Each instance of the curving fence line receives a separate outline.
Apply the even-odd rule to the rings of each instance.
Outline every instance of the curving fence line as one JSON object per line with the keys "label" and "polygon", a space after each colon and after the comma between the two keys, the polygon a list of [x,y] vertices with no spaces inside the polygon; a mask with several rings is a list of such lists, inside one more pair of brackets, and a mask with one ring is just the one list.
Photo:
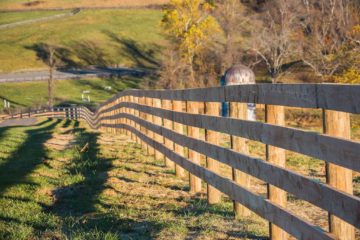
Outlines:
{"label": "curving fence line", "polygon": [[[353,171],[360,172],[360,142],[350,139],[350,114],[360,114],[360,85],[304,84],[291,85],[285,84],[255,84],[249,85],[196,89],[174,90],[130,90],[121,92],[101,105],[95,113],[84,107],[80,107],[74,110],[56,108],[49,112],[55,116],[74,116],[85,120],[92,128],[115,133],[121,132],[129,135],[152,155],[159,159],[164,159],[164,163],[175,170],[177,176],[183,176],[186,170],[190,173],[189,183],[191,192],[201,192],[201,181],[207,182],[208,203],[218,203],[221,199],[221,192],[234,200],[234,212],[240,216],[247,216],[251,211],[270,222],[271,239],[287,239],[287,233],[298,239],[355,239],[355,229],[360,229],[360,198],[353,194]],[[285,126],[285,115],[284,106],[290,107],[323,109],[324,117],[324,133],[311,132]],[[327,167],[326,176],[326,184],[287,168],[285,162],[286,150],[292,151],[324,161]],[[287,193],[329,212],[328,229],[324,229],[302,218],[287,208]],[[266,122],[246,121],[246,103],[265,104]],[[250,156],[246,139],[266,144],[266,160]],[[253,192],[250,187],[250,177],[254,177],[268,184],[268,196],[264,197]],[[220,104],[223,100],[230,103],[230,118],[220,117]],[[231,135],[231,148],[222,147],[219,143],[219,133]],[[219,162],[233,168],[231,180],[221,174]],[[201,166],[200,155],[206,156],[206,166]],[[205,138],[200,133],[200,129],[205,129]]]}

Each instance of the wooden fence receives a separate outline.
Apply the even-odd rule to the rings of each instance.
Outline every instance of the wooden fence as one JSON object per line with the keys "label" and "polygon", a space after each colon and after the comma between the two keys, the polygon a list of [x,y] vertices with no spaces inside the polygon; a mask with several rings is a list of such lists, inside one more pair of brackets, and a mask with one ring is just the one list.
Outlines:
{"label": "wooden fence", "polygon": [[55,107],[53,108],[41,108],[34,110],[25,111],[12,114],[4,114],[0,115],[0,120],[6,120],[24,118],[26,118],[35,117],[33,118],[44,117],[64,118],[68,119],[77,120],[80,118],[81,112],[81,108],[73,107]]}
{"label": "wooden fence", "polygon": [[[251,211],[270,222],[271,239],[287,239],[289,234],[298,239],[316,240],[321,239],[355,240],[355,229],[360,229],[360,198],[353,195],[353,171],[360,172],[360,143],[350,139],[350,114],[360,114],[360,85],[302,84],[295,85],[279,84],[258,84],[249,85],[196,89],[176,90],[130,90],[121,92],[100,106],[95,114],[83,107],[78,109],[78,116],[86,120],[92,128],[115,133],[120,132],[125,133],[158,159],[164,159],[164,164],[174,169],[177,176],[183,176],[186,170],[190,173],[189,183],[191,192],[201,192],[201,180],[207,183],[208,203],[218,203],[221,199],[221,192],[234,200],[234,212],[240,216],[247,216]],[[323,109],[323,133],[310,132],[285,126],[285,107]],[[302,154],[326,162],[326,184],[286,168],[286,150]],[[329,229],[324,230],[290,211],[286,205],[288,193],[300,199],[306,201],[328,212]],[[246,103],[265,104],[266,122],[246,120]],[[246,139],[260,142],[266,145],[266,161],[249,155]],[[268,195],[264,197],[252,192],[249,185],[252,176],[268,184]],[[220,102],[230,102],[230,118],[220,117]],[[222,147],[219,143],[219,133],[231,135],[231,148]],[[232,167],[232,179],[223,176],[219,168],[219,162]],[[200,164],[200,155],[206,155],[206,167]],[[201,138],[200,129],[205,129],[205,139]]]}

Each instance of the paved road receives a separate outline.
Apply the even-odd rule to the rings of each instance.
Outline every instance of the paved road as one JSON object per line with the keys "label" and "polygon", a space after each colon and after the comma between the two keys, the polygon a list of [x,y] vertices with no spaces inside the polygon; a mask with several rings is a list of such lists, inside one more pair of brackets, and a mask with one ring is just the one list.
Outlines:
{"label": "paved road", "polygon": [[2,122],[0,122],[0,127],[18,126],[28,126],[35,125],[37,123],[37,119],[35,118],[25,118],[21,119],[11,119],[5,120]]}
{"label": "paved road", "polygon": [[[126,68],[96,68],[94,69],[85,70],[83,69],[58,69],[54,75],[54,79],[58,80],[67,79],[79,79],[100,77],[123,76],[129,75],[134,76],[143,76],[148,73],[148,71]],[[28,71],[30,72],[8,73],[0,73],[0,82],[16,82],[37,81],[44,81],[48,80],[49,75],[49,71]]]}

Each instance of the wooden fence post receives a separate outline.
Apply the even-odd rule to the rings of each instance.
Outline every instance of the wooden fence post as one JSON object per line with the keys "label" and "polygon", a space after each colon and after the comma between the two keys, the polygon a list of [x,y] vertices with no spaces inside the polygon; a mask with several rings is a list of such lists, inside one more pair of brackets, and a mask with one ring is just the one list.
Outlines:
{"label": "wooden fence post", "polygon": [[[109,125],[107,128],[107,133],[111,133],[111,128]],[[112,111],[108,111],[108,113],[107,113],[110,118],[112,115]],[[107,121],[107,124],[111,124],[112,122],[111,118],[110,120],[109,118]],[[106,106],[108,107],[112,107],[112,103],[110,103]],[[71,117],[71,110],[69,109],[70,119]]]}
{"label": "wooden fence post", "polygon": [[[125,124],[129,126],[131,126],[131,124],[130,120],[125,118]],[[128,96],[125,96],[125,102],[128,102],[126,103],[130,102],[130,96],[126,95]],[[126,135],[130,137],[131,139],[131,131],[127,130],[126,131]],[[125,108],[125,113],[130,114],[130,110],[129,108]]]}
{"label": "wooden fence post", "polygon": [[[147,153],[148,151],[148,145],[145,143],[147,142],[141,141],[142,145],[142,147]],[[145,105],[146,101],[145,97],[141,97],[139,98],[139,102],[141,105]],[[139,112],[140,116],[141,119],[146,120],[146,114],[142,112]],[[146,129],[144,127],[140,125],[140,129],[141,133],[146,134]]]}
{"label": "wooden fence post", "polygon": [[[211,204],[219,203],[221,200],[221,192],[215,188],[208,184],[207,185],[207,195],[208,203]],[[220,115],[220,103],[210,102],[206,102],[204,105],[205,109],[205,112],[207,115],[218,116]],[[206,129],[205,136],[207,142],[217,145],[219,144],[219,140],[220,134],[217,132]],[[209,170],[219,174],[220,172],[220,163],[212,158],[206,157],[206,165]]]}
{"label": "wooden fence post", "polygon": [[[172,103],[173,111],[182,112],[183,110],[183,103],[180,101],[172,101]],[[173,130],[178,133],[180,134],[184,134],[184,127],[182,124],[175,122],[173,124]],[[185,170],[180,166],[176,164],[175,166],[175,170],[176,176],[180,177],[184,177],[185,175]],[[184,147],[183,146],[178,144],[174,144],[174,148],[176,153],[181,156],[185,156],[184,149]]]}
{"label": "wooden fence post", "polygon": [[[112,116],[114,117],[112,121],[112,125],[115,125],[115,126],[112,127],[112,133],[116,134],[117,130],[116,127],[115,127],[117,122],[115,116],[117,112],[115,108],[113,111],[112,109]],[[117,105],[116,104],[116,100],[115,100],[112,105],[113,106]]]}
{"label": "wooden fence post", "polygon": [[[162,100],[162,105],[163,109],[168,110],[172,110],[173,107],[172,104],[171,100]],[[168,120],[164,118],[163,121],[163,126],[168,129],[172,130],[173,129],[173,125],[172,121]],[[165,146],[169,149],[174,150],[174,143],[170,140],[166,138],[164,138],[165,142]],[[165,158],[165,165],[170,168],[173,169],[175,168],[175,163],[168,158]]]}
{"label": "wooden fence post", "polygon": [[[229,102],[230,113],[230,117],[234,118],[243,119],[247,119],[247,103]],[[239,137],[235,136],[231,136],[231,148],[235,151],[239,152],[245,155],[249,155],[249,151],[246,139]],[[233,181],[246,188],[250,188],[250,176],[236,169],[232,169],[232,175]],[[234,201],[234,211],[236,217],[245,217],[250,216],[251,212],[249,209],[239,203]]]}
{"label": "wooden fence post", "polygon": [[[119,124],[120,124],[124,121],[123,120],[122,118],[118,118],[116,122]],[[118,108],[117,113],[119,113],[119,114],[123,112],[125,110],[122,108]],[[118,131],[121,135],[122,134],[124,133],[124,130],[121,128],[119,128]],[[121,97],[119,97],[117,101],[119,103],[123,102],[123,98]]]}
{"label": "wooden fence post", "polygon": [[[348,113],[329,110],[325,110],[323,115],[324,125],[323,123],[324,133],[336,137],[351,139],[351,131],[350,114]],[[338,166],[334,164],[326,163],[326,180],[329,185],[340,190],[353,195],[353,181],[352,170],[342,167]],[[354,227],[337,217],[333,215],[329,214],[329,231],[335,235],[337,239],[342,240],[355,240],[355,231]]]}
{"label": "wooden fence post", "polygon": [[[141,144],[141,141],[139,137],[135,134],[136,142],[137,144]],[[140,116],[139,111],[137,110],[136,111],[135,109],[134,114],[138,119]],[[134,103],[139,104],[139,97],[136,97],[135,95],[134,99]],[[135,123],[135,128],[139,131],[140,131],[140,127],[139,124]]]}
{"label": "wooden fence post", "polygon": [[[155,152],[154,148],[148,145],[147,148],[149,156],[150,155],[154,155],[155,153]],[[146,121],[151,123],[152,121],[153,123],[153,116],[150,114],[146,114]],[[151,107],[152,105],[152,103],[153,99],[151,98],[144,98],[146,99],[145,102],[146,100],[146,105]],[[154,139],[154,133],[152,131],[148,130],[146,130],[147,134],[148,137],[152,139]]]}
{"label": "wooden fence post", "polygon": [[[192,174],[190,174],[189,181],[190,188],[190,192],[197,193],[197,192],[201,192],[201,179]],[[187,101],[187,105],[186,108],[188,113],[199,114],[199,102],[197,102]],[[188,149],[188,156],[189,160],[195,163],[200,165],[200,154],[197,152],[190,149]],[[188,136],[192,138],[199,139],[200,137],[200,133],[199,129],[195,127],[187,126],[188,132]]]}
{"label": "wooden fence post", "polygon": [[[115,122],[118,127],[121,122],[121,118],[119,117],[118,116]],[[121,108],[119,107],[117,108],[116,109],[116,114],[120,114],[121,112]],[[116,128],[116,130],[117,134],[121,134],[121,128]],[[121,102],[121,98],[117,98],[116,100],[116,104],[122,103]]]}
{"label": "wooden fence post", "polygon": [[[133,108],[129,108],[129,114],[130,114],[134,116],[135,114],[135,110]],[[136,136],[133,132],[129,132],[131,133],[131,137],[132,141],[136,141]],[[134,102],[134,96],[130,95],[129,98],[129,102],[132,103]],[[130,124],[130,126],[135,128],[135,122],[131,120],[129,120]]]}
{"label": "wooden fence post", "polygon": [[[279,126],[285,126],[285,110],[284,106],[265,105],[266,117],[266,121],[267,123]],[[266,155],[267,161],[281,167],[286,167],[286,153],[284,149],[283,149],[268,145],[266,145]],[[282,207],[286,207],[287,201],[287,195],[286,191],[280,189],[272,185],[268,184],[268,198],[270,201],[275,203]],[[277,226],[270,223],[269,230],[270,228],[270,235],[272,240],[284,240],[288,238],[288,234],[283,230]]]}
{"label": "wooden fence post", "polygon": [[[152,102],[152,106],[156,108],[162,108],[162,104],[161,99],[155,98],[154,98]],[[152,118],[152,122],[157,125],[161,126],[163,125],[162,118],[153,115]],[[164,137],[158,134],[154,133],[153,132],[154,136],[154,140],[158,142],[163,144],[164,142]],[[155,149],[155,158],[158,160],[164,160],[164,156],[162,153]],[[164,163],[165,165],[165,162]]]}
{"label": "wooden fence post", "polygon": [[[122,134],[126,135],[127,134],[127,130],[123,128],[122,129]],[[121,108],[121,113],[126,113],[126,108],[124,107]],[[122,96],[121,98],[121,102],[125,102],[126,100],[125,96]],[[122,124],[126,124],[126,120],[123,118],[122,117],[121,122]]]}

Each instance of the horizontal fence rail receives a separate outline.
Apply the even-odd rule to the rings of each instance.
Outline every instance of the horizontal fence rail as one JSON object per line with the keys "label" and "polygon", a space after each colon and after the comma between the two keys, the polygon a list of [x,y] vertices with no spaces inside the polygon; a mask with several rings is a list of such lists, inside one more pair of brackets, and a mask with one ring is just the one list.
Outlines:
{"label": "horizontal fence rail", "polygon": [[[46,114],[58,117],[84,119],[92,128],[113,133],[125,133],[142,146],[151,155],[164,160],[164,164],[174,169],[177,176],[183,176],[184,171],[188,171],[190,191],[194,192],[201,191],[201,179],[208,184],[208,203],[220,202],[220,192],[227,195],[235,202],[234,209],[236,215],[246,216],[249,210],[270,222],[270,234],[272,239],[287,239],[287,233],[298,239],[332,239],[355,240],[355,229],[360,229],[360,198],[353,194],[352,171],[360,172],[360,142],[350,139],[350,114],[360,114],[360,85],[308,84],[255,84],[247,85],[196,89],[174,90],[129,90],[121,92],[101,105],[95,113],[84,107],[49,109]],[[288,127],[284,124],[284,107],[289,107],[319,109],[323,110],[323,133],[312,132],[300,129]],[[319,181],[287,168],[285,161],[286,154],[285,150],[311,157],[326,163],[326,183]],[[287,194],[291,194],[297,198],[310,203],[329,213],[327,230],[307,221],[291,211],[286,206]],[[247,103],[265,104],[265,122],[247,120],[238,116],[245,116]],[[266,145],[266,160],[251,156],[246,148],[247,140],[255,141]],[[250,185],[250,176],[262,181],[268,185],[268,196],[264,197],[252,191]],[[230,117],[219,117],[219,102],[230,102]],[[231,147],[222,147],[216,139],[220,136],[215,134],[225,134],[231,137]],[[232,178],[223,176],[216,162],[224,164],[232,169]],[[201,164],[200,155],[206,156],[206,167]],[[201,135],[199,129],[206,129]],[[215,187],[218,191],[210,190]]]}
{"label": "horizontal fence rail", "polygon": [[347,112],[356,114],[360,114],[360,85],[317,84],[251,84],[247,85],[229,86],[221,87],[179,90],[153,90],[145,91],[130,90],[121,92],[102,104],[103,107],[113,102],[120,97],[127,96],[132,96],[172,100],[179,101],[218,102],[239,102],[264,104],[308,108],[317,108]]}
{"label": "horizontal fence rail", "polygon": [[23,118],[27,118],[34,117],[32,118],[43,117],[52,117],[65,118],[69,119],[76,120],[80,117],[82,109],[75,107],[57,107],[55,108],[42,108],[34,110],[31,110],[13,114],[6,114],[0,115],[0,120],[7,120]]}

